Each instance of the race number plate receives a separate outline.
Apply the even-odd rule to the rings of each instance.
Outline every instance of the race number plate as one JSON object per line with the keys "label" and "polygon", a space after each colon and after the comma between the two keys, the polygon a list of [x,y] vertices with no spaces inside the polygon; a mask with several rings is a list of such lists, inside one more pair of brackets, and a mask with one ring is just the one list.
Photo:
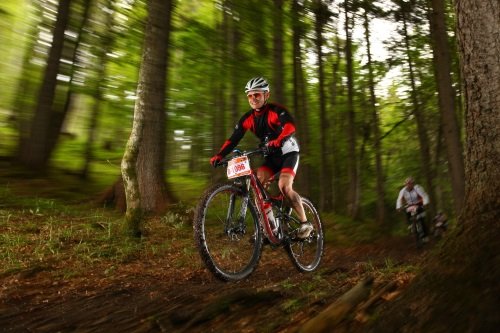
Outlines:
{"label": "race number plate", "polygon": [[229,179],[239,177],[250,174],[251,172],[250,164],[248,159],[247,156],[241,156],[243,157],[238,157],[234,158],[228,162],[227,172],[227,176]]}

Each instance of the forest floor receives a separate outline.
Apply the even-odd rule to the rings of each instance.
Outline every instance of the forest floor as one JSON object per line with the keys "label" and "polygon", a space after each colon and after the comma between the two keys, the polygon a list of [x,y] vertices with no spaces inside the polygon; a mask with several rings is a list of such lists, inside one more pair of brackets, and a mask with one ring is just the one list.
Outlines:
{"label": "forest floor", "polygon": [[[397,282],[397,289],[384,298],[389,300],[404,289],[413,278],[424,252],[416,250],[411,238],[404,237],[379,240],[375,243],[345,247],[327,246],[321,266],[317,272],[305,274],[296,272],[283,249],[272,249],[267,245],[258,269],[248,279],[235,283],[218,282],[205,268],[194,269],[190,266],[172,267],[173,258],[166,257],[152,260],[134,260],[116,267],[111,278],[107,272],[109,268],[97,265],[76,277],[64,277],[55,279],[51,271],[64,268],[50,265],[36,267],[1,277],[0,306],[0,332],[281,332],[292,332],[324,309],[360,281],[368,277],[374,277],[374,291],[393,281]],[[346,332],[362,331],[365,315],[359,313],[343,321],[342,326]]]}
{"label": "forest floor", "polygon": [[[190,217],[172,213],[166,218],[153,218],[147,222],[144,238],[127,248],[115,229],[115,223],[119,223],[92,208],[75,213],[74,206],[60,206],[55,201],[40,199],[48,193],[38,193],[36,198],[23,202],[17,193],[33,195],[34,189],[46,189],[49,185],[43,181],[28,180],[24,182],[11,183],[0,191],[0,245],[2,249],[0,266],[0,332],[273,332],[293,332],[315,317],[361,281],[373,279],[368,299],[370,306],[365,302],[338,320],[335,332],[362,332],[365,325],[379,305],[389,302],[403,292],[418,272],[427,254],[437,243],[432,242],[419,251],[411,235],[359,240],[354,233],[359,233],[360,226],[355,230],[335,222],[328,218],[323,219],[326,236],[325,252],[319,268],[314,273],[299,273],[293,266],[283,248],[265,247],[257,270],[245,280],[229,283],[219,281],[205,268],[195,247]],[[388,285],[394,286],[375,298],[375,294]],[[63,194],[68,197],[79,188],[75,186]]]}

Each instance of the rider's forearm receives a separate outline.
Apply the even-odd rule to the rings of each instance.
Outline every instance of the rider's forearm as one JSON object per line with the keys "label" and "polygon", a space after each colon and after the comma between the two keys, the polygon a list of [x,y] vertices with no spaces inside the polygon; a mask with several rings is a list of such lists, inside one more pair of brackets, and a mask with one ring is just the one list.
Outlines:
{"label": "rider's forearm", "polygon": [[278,140],[281,142],[286,138],[290,136],[295,133],[295,126],[292,124],[294,123],[286,123],[283,128],[282,132],[280,134],[277,139]]}
{"label": "rider's forearm", "polygon": [[227,155],[229,153],[236,147],[237,143],[235,143],[230,140],[226,140],[217,154],[223,157]]}

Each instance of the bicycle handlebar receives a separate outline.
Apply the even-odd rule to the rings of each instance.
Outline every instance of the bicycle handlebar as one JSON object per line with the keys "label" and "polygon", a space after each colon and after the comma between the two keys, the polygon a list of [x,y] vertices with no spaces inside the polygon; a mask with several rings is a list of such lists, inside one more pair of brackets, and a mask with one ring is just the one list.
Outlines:
{"label": "bicycle handlebar", "polygon": [[264,146],[259,147],[256,149],[248,151],[243,151],[243,152],[237,149],[233,150],[234,154],[230,156],[223,159],[214,166],[216,167],[227,166],[228,162],[235,157],[240,156],[251,156],[257,154],[261,154],[265,156],[269,154],[270,153],[270,149],[269,147],[264,145]]}

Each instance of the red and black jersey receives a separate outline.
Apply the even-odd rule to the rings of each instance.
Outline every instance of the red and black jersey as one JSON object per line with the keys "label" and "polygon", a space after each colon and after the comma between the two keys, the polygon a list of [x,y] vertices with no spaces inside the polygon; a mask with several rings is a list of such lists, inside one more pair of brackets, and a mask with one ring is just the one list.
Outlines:
{"label": "red and black jersey", "polygon": [[224,156],[233,150],[248,130],[252,131],[263,143],[267,138],[269,141],[278,139],[282,142],[291,136],[295,133],[295,127],[293,119],[289,112],[282,106],[267,102],[259,112],[252,110],[249,111],[243,115],[236,125],[231,136],[224,144],[220,150],[219,155]]}

